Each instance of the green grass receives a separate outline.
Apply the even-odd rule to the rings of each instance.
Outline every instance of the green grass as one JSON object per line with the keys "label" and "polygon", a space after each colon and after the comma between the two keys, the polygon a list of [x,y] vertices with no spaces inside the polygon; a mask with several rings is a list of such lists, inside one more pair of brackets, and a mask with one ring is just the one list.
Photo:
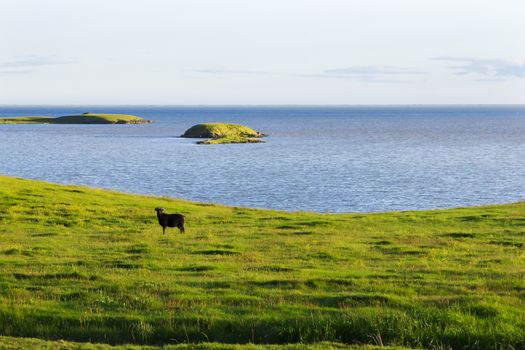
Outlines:
{"label": "green grass", "polygon": [[219,123],[205,123],[196,125],[187,130],[181,137],[196,138],[210,138],[210,140],[202,141],[198,142],[198,144],[220,144],[243,143],[258,143],[263,141],[257,139],[264,136],[267,136],[250,128],[239,124]]}
{"label": "green grass", "polygon": [[268,345],[246,344],[236,344],[204,343],[194,344],[163,345],[160,346],[134,345],[127,344],[115,346],[97,343],[83,343],[64,341],[47,341],[35,338],[0,337],[0,348],[4,350],[11,349],[50,349],[73,350],[132,350],[136,349],[151,350],[377,350],[381,349],[388,350],[401,350],[406,348],[398,347],[385,347],[361,345],[347,345],[339,343],[325,342],[310,344],[290,344],[280,345],[276,344]]}
{"label": "green grass", "polygon": [[245,137],[221,137],[219,138],[208,139],[206,140],[196,142],[199,144],[232,144],[253,143],[261,143],[265,142],[257,138]]}
{"label": "green grass", "polygon": [[0,124],[47,124],[52,123],[52,122],[54,118],[46,116],[23,116],[21,117],[10,117],[0,118]]}
{"label": "green grass", "polygon": [[134,115],[118,114],[111,114],[89,113],[85,113],[81,115],[64,116],[54,119],[53,123],[58,124],[135,124],[148,123],[149,121]]}
{"label": "green grass", "polygon": [[36,116],[16,117],[0,118],[0,124],[136,124],[149,123],[150,121],[144,119],[133,115],[117,114],[84,113],[80,115],[65,116],[54,118],[52,117]]}
{"label": "green grass", "polygon": [[[126,194],[0,176],[0,336],[0,347],[13,342],[21,346],[30,338],[111,344],[163,345],[200,342],[203,349],[241,349],[226,344],[298,344],[288,349],[320,349],[330,342],[336,349],[343,344],[382,345],[427,348],[525,349],[525,203],[445,210],[360,214],[293,213],[232,207]],[[180,234],[172,229],[165,236],[156,222],[154,208],[159,206],[187,216],[187,234]],[[270,347],[247,345],[247,349],[266,349]]]}

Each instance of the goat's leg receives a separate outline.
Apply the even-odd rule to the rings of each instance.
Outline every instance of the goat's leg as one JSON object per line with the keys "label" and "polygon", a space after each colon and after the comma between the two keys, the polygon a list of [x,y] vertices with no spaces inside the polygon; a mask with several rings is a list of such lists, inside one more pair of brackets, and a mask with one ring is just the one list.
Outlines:
{"label": "goat's leg", "polygon": [[166,226],[162,226],[163,230],[163,234],[165,234],[165,232]]}
{"label": "goat's leg", "polygon": [[180,231],[180,233],[184,233],[185,231],[185,230],[183,225],[179,225],[178,227]]}

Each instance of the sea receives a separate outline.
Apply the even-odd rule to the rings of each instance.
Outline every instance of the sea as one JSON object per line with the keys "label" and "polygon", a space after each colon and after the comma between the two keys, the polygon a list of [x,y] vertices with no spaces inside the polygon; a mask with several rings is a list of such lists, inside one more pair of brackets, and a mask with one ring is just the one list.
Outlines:
{"label": "sea", "polygon": [[[294,211],[309,211],[333,213],[348,212],[374,212],[459,207],[525,201],[525,105],[473,106],[410,106],[86,106],[0,106],[0,117],[30,115],[62,116],[87,112],[134,114],[153,121],[144,125],[0,125],[0,174],[66,184],[83,185],[132,193],[171,197],[236,206]],[[261,144],[197,145],[196,140],[179,137],[191,126],[206,122],[223,122],[244,124],[268,135]]]}

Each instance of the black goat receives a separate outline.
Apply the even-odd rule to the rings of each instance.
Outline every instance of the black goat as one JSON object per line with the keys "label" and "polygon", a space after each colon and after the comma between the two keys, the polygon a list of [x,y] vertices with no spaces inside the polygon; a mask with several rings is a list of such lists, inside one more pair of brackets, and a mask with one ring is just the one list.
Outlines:
{"label": "black goat", "polygon": [[175,227],[179,228],[180,232],[183,233],[185,232],[184,225],[184,215],[180,214],[167,214],[163,212],[164,208],[155,208],[156,213],[157,211],[157,216],[159,224],[162,226],[164,235],[166,227]]}

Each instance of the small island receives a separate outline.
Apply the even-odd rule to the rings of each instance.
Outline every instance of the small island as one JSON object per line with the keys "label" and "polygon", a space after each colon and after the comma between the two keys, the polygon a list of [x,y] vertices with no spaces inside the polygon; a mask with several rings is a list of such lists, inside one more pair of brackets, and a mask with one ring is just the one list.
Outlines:
{"label": "small island", "polygon": [[0,124],[142,124],[151,123],[151,121],[134,115],[118,114],[106,114],[86,112],[82,114],[57,117],[43,116],[26,116],[14,117],[0,118]]}
{"label": "small island", "polygon": [[181,137],[190,138],[206,138],[207,140],[196,142],[199,144],[223,144],[246,143],[260,143],[265,141],[258,139],[265,136],[268,136],[243,125],[227,123],[204,123],[193,126],[184,133]]}

